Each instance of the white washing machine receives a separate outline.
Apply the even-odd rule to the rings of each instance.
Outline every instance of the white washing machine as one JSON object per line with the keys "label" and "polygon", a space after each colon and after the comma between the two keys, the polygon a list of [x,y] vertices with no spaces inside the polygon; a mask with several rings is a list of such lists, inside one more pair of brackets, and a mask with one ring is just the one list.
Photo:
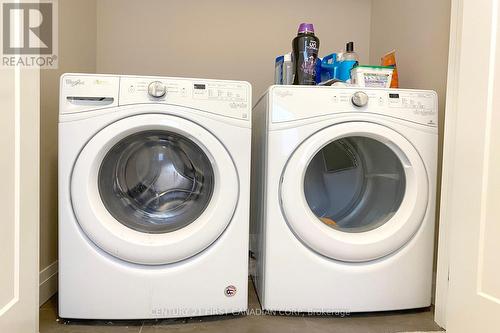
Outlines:
{"label": "white washing machine", "polygon": [[60,82],[59,152],[59,315],[64,318],[121,319],[181,317],[237,312],[247,310],[248,233],[251,121],[251,86],[246,82],[199,79],[102,75],[64,74]]}
{"label": "white washing machine", "polygon": [[266,310],[313,312],[363,312],[426,307],[430,305],[434,242],[437,153],[437,97],[434,91],[410,90],[292,86],[272,86],[253,109],[253,135],[252,176],[253,191],[251,208],[252,234],[251,249],[258,262],[253,277],[262,306]]}

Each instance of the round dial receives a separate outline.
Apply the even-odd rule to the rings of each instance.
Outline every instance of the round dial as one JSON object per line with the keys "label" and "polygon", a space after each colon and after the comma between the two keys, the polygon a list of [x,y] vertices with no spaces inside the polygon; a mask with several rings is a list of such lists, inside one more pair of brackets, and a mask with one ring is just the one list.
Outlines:
{"label": "round dial", "polygon": [[159,98],[163,97],[166,93],[166,87],[162,82],[158,81],[154,81],[150,83],[148,87],[148,94],[152,97]]}
{"label": "round dial", "polygon": [[366,105],[367,105],[369,98],[367,94],[365,92],[361,91],[356,91],[352,96],[351,100],[353,104],[354,105],[358,107],[362,107]]}

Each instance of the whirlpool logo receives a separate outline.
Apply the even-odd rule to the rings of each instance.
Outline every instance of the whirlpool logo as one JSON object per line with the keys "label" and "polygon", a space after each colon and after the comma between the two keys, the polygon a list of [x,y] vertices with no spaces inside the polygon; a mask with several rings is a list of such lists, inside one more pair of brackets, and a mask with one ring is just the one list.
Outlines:
{"label": "whirlpool logo", "polygon": [[79,79],[75,80],[70,79],[66,79],[65,81],[66,85],[70,86],[71,87],[75,87],[80,85],[84,85],[85,83],[85,82]]}
{"label": "whirlpool logo", "polygon": [[23,1],[17,2],[0,0],[1,7],[2,29],[2,59],[1,63],[2,67],[12,67],[19,66],[26,67],[57,68],[58,64],[58,43],[57,0],[43,0],[39,2],[33,2]]}

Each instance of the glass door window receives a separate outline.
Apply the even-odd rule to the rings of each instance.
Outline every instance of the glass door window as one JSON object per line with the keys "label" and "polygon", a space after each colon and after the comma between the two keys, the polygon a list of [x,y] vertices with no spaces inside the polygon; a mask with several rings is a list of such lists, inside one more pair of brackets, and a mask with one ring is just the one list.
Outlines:
{"label": "glass door window", "polygon": [[341,231],[353,233],[372,230],[382,225],[391,219],[398,209],[404,197],[405,191],[405,172],[400,160],[388,146],[374,139],[360,136],[353,136],[339,139],[332,142],[323,147],[312,159],[307,167],[304,180],[304,191],[307,203],[318,219],[328,226]]}
{"label": "glass door window", "polygon": [[283,172],[280,191],[282,210],[287,223],[301,241],[313,250],[332,259],[349,262],[357,262],[368,261],[383,257],[403,247],[412,237],[422,224],[428,206],[428,177],[421,157],[413,145],[397,131],[388,127],[374,123],[357,121],[337,124],[322,129],[303,141],[292,154]]}
{"label": "glass door window", "polygon": [[107,210],[117,221],[130,228],[140,232],[149,233],[167,233],[183,228],[197,219],[203,212],[210,201],[214,187],[214,173],[210,161],[202,149],[189,139],[173,132],[153,130],[136,133],[124,138],[111,148],[102,161],[98,177],[98,185],[100,196]]}

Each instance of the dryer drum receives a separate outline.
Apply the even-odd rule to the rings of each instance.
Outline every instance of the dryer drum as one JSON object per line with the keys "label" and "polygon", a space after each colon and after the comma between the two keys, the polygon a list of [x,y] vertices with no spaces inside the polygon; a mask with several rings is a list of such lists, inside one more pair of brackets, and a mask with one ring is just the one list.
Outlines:
{"label": "dryer drum", "polygon": [[122,224],[137,231],[148,233],[163,233],[175,231],[188,225],[197,219],[203,212],[210,201],[213,192],[214,182],[214,173],[210,161],[204,152],[192,141],[178,134],[172,132],[155,130],[136,133],[123,139],[110,149],[104,158],[99,171],[98,182],[100,197],[109,213]]}
{"label": "dryer drum", "polygon": [[374,139],[360,136],[353,136],[334,141],[323,147],[312,159],[306,170],[304,182],[304,191],[307,203],[315,215],[326,225],[345,232],[363,232],[375,229],[389,221],[398,209],[403,199],[405,191],[405,172],[400,160],[388,146]]}

